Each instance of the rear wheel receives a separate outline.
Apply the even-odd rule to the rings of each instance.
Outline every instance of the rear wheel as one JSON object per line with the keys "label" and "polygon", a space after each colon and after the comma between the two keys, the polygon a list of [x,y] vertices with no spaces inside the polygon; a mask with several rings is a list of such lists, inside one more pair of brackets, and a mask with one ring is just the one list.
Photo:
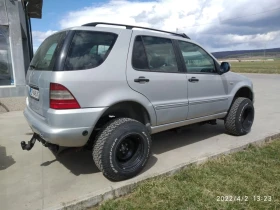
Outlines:
{"label": "rear wheel", "polygon": [[144,167],[150,155],[151,143],[151,139],[150,135],[145,126],[141,123],[135,120],[128,118],[120,118],[111,121],[102,129],[97,137],[93,150],[93,157],[94,161],[99,169],[103,172],[104,176],[111,180],[115,181],[119,181],[131,178],[137,175]]}
{"label": "rear wheel", "polygon": [[228,133],[237,136],[244,135],[250,132],[254,119],[254,108],[253,104],[251,100],[247,98],[239,97],[233,103],[232,107],[231,107],[227,116],[225,120],[225,128]]}

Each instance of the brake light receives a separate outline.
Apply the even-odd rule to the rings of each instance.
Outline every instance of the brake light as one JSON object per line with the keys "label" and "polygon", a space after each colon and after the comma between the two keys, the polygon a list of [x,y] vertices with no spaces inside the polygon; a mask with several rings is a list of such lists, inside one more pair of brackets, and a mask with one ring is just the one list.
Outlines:
{"label": "brake light", "polygon": [[77,109],[81,107],[75,98],[67,88],[60,84],[54,83],[50,83],[50,108],[55,109]]}

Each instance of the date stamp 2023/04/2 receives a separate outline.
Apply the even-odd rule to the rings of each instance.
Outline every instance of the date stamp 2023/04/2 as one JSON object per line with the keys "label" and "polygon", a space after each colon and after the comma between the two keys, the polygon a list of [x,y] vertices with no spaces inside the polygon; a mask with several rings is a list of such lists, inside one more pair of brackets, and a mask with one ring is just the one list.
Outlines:
{"label": "date stamp 2023/04/2", "polygon": [[272,202],[273,200],[273,196],[262,196],[258,195],[248,196],[232,196],[228,195],[230,196],[217,196],[216,199],[219,202],[246,202],[250,201],[263,202]]}

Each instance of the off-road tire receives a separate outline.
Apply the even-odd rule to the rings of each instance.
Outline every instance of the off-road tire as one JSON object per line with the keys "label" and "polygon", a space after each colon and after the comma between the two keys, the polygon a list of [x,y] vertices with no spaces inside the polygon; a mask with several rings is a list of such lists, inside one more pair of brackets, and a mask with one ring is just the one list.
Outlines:
{"label": "off-road tire", "polygon": [[[135,176],[143,169],[149,158],[151,151],[151,138],[146,126],[139,122],[135,120],[128,118],[117,118],[107,123],[99,133],[96,138],[93,148],[93,159],[96,165],[107,179],[114,181],[119,181],[131,178]],[[141,149],[136,151],[132,158],[140,160],[132,168],[127,167],[127,168],[121,166],[117,156],[117,150],[121,145],[125,138],[129,138],[130,135],[134,135],[138,136],[137,141],[141,142]],[[136,156],[139,155],[139,157]]]}
{"label": "off-road tire", "polygon": [[[254,108],[253,104],[251,100],[247,98],[240,97],[235,99],[224,122],[225,122],[225,128],[227,132],[228,133],[232,135],[239,136],[244,135],[250,132],[252,124],[253,124],[254,116]],[[246,110],[248,110],[253,113],[251,118],[250,116],[249,126],[244,126],[242,122],[242,116],[244,115]]]}

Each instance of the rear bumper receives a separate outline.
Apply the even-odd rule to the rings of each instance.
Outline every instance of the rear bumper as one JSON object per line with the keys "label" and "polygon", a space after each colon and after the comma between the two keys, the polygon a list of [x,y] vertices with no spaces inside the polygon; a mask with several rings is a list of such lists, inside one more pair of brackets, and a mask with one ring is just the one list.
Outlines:
{"label": "rear bumper", "polygon": [[[87,142],[93,129],[99,118],[107,108],[92,108],[69,110],[57,110],[49,109],[45,118],[41,116],[36,113],[27,105],[24,111],[24,115],[26,119],[34,133],[37,133],[43,139],[49,143],[67,147],[79,147],[84,146]],[[85,131],[89,132],[85,137],[82,133]]]}

